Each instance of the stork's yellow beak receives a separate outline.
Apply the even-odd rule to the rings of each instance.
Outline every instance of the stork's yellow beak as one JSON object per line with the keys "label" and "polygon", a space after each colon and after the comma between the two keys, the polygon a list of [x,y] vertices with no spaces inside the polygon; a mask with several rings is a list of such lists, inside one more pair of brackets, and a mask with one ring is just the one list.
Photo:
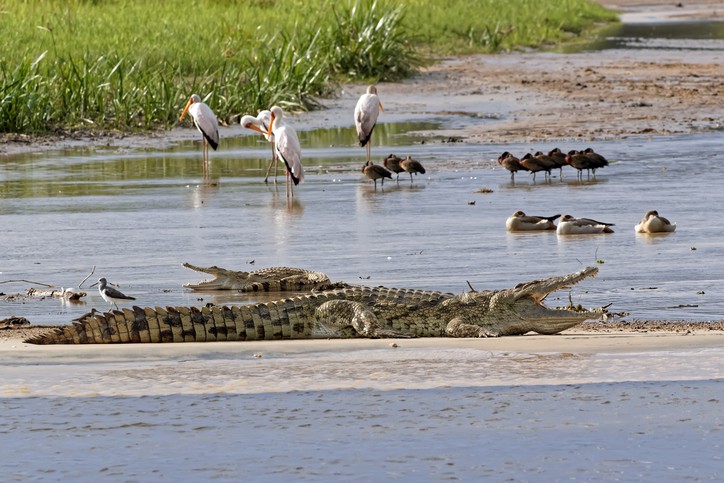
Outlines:
{"label": "stork's yellow beak", "polygon": [[193,104],[193,100],[194,99],[190,98],[183,111],[179,119],[179,121],[182,121],[191,105]]}
{"label": "stork's yellow beak", "polygon": [[[267,136],[271,136],[272,134],[275,117],[274,113],[272,112],[268,131],[265,133]],[[263,131],[260,132],[264,133]]]}
{"label": "stork's yellow beak", "polygon": [[384,109],[382,104],[381,101],[380,102],[378,98],[378,103],[380,108],[383,113],[384,113]]}

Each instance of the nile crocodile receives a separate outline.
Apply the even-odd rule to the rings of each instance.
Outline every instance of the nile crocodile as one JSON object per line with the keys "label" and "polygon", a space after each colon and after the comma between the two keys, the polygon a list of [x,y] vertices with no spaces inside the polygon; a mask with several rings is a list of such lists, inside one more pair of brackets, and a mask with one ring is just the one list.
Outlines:
{"label": "nile crocodile", "polygon": [[234,290],[242,292],[273,292],[327,290],[337,288],[345,288],[349,285],[342,283],[332,283],[327,275],[321,272],[289,267],[273,267],[249,272],[228,270],[217,266],[201,267],[187,263],[183,263],[184,267],[197,271],[213,275],[214,279],[194,284],[185,284],[184,287],[196,290]]}
{"label": "nile crocodile", "polygon": [[91,312],[73,324],[27,340],[37,344],[159,342],[368,337],[492,337],[524,334],[531,331],[541,334],[554,334],[576,325],[585,320],[601,316],[601,310],[579,311],[544,306],[543,301],[549,293],[565,288],[597,273],[597,268],[589,267],[572,274],[519,284],[511,289],[467,292],[460,295],[433,291],[356,286],[307,294],[254,305],[152,308],[135,307],[101,314]]}

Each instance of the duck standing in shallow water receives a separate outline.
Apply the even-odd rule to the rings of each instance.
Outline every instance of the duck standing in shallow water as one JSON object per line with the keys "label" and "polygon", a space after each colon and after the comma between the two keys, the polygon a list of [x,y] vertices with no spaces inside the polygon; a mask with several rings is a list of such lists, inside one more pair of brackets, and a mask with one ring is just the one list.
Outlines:
{"label": "duck standing in shallow water", "polygon": [[557,235],[582,234],[614,233],[610,227],[615,225],[614,224],[601,222],[587,218],[574,218],[573,216],[566,214],[560,220],[557,229]]}
{"label": "duck standing in shallow water", "polygon": [[506,151],[499,156],[498,161],[499,164],[506,169],[511,173],[511,181],[514,181],[514,176],[517,171],[528,171],[528,169],[521,165],[519,158]]}
{"label": "duck standing in shallow water", "polygon": [[533,179],[535,182],[535,176],[537,172],[544,171],[544,175],[547,177],[550,175],[551,169],[555,166],[552,160],[549,162],[537,158],[530,153],[526,153],[520,160],[520,164],[529,171],[533,173]]}
{"label": "duck standing in shallow water", "polygon": [[373,180],[375,188],[376,190],[376,183],[377,179],[381,179],[382,186],[384,186],[384,179],[387,178],[392,179],[391,172],[382,166],[367,162],[362,167],[361,172],[368,178]]}
{"label": "duck standing in shallow water", "polygon": [[652,210],[647,212],[641,222],[635,226],[636,233],[665,233],[674,232],[676,228],[676,224],[671,222],[666,218],[660,216],[656,210]]}
{"label": "duck standing in shallow water", "polygon": [[506,229],[509,231],[529,231],[552,230],[556,230],[556,226],[553,222],[562,215],[559,214],[547,217],[543,216],[527,215],[522,211],[519,210],[512,214],[506,221]]}
{"label": "duck standing in shallow water", "polygon": [[385,168],[389,169],[388,170],[397,174],[397,181],[399,181],[399,173],[406,171],[401,167],[402,159],[391,153],[383,162]]}
{"label": "duck standing in shallow water", "polygon": [[400,162],[400,166],[405,172],[409,173],[411,178],[411,183],[413,180],[413,174],[417,175],[418,173],[423,174],[427,173],[422,164],[416,160],[412,159],[408,154],[405,159]]}

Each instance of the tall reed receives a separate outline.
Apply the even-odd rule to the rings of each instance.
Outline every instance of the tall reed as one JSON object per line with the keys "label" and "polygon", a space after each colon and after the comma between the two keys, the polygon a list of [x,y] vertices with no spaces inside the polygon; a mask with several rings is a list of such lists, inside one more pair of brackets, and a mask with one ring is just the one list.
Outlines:
{"label": "tall reed", "polygon": [[[569,32],[576,32],[606,15],[585,0],[451,0],[443,4],[434,0],[307,0],[198,0],[194,4],[178,0],[95,0],[36,1],[8,0],[0,12],[0,31],[9,33],[0,44],[0,132],[41,132],[60,128],[147,129],[171,127],[178,122],[178,114],[191,93],[199,93],[212,107],[223,122],[236,122],[241,114],[279,104],[289,109],[310,109],[317,106],[319,97],[329,94],[337,82],[349,80],[371,82],[402,79],[414,73],[424,59],[419,48],[425,44],[430,52],[492,51],[554,41]],[[310,20],[310,12],[323,12]]]}

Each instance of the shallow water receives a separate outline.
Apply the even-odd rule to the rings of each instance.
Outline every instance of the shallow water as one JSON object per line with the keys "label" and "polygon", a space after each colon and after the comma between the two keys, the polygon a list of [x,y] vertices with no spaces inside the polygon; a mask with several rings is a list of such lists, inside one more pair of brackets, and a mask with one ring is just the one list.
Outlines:
{"label": "shallow water", "polygon": [[621,382],[595,384],[450,388],[398,391],[360,390],[302,391],[279,394],[213,394],[164,396],[0,399],[0,440],[5,450],[0,466],[5,482],[51,481],[93,482],[98,481],[281,481],[439,481],[443,480],[578,481],[719,481],[721,469],[721,381],[664,381],[644,383]]}
{"label": "shallow water", "polygon": [[602,30],[593,40],[564,46],[561,51],[566,53],[585,52],[591,52],[616,49],[617,50],[632,50],[703,51],[720,52],[724,51],[724,21],[689,21],[678,19],[655,19],[647,22],[643,17],[640,23],[624,23],[613,25]]}
{"label": "shallow water", "polygon": [[[432,122],[379,125],[373,155],[378,161],[391,152],[418,158],[429,171],[411,182],[408,174],[377,188],[359,172],[365,151],[355,145],[352,127],[300,132],[307,176],[291,204],[286,202],[282,175],[278,187],[261,182],[269,160],[269,147],[251,135],[225,140],[220,151],[211,153],[211,179],[203,181],[198,142],[187,142],[165,151],[79,150],[9,158],[0,162],[0,228],[3,254],[0,280],[22,279],[76,288],[94,265],[97,269],[84,288],[101,276],[117,284],[141,306],[184,305],[251,301],[250,296],[235,294],[197,294],[182,288],[182,284],[207,278],[182,267],[181,262],[245,270],[281,265],[311,268],[327,272],[334,281],[463,292],[470,284],[476,289],[508,288],[522,281],[575,271],[586,265],[599,265],[600,275],[575,287],[573,301],[590,307],[611,304],[610,311],[630,313],[630,318],[718,320],[724,312],[724,243],[711,209],[724,203],[724,180],[714,175],[720,162],[721,134],[561,144],[563,150],[592,147],[613,161],[594,178],[578,181],[572,168],[548,181],[520,173],[515,180],[494,161],[504,149],[516,153],[551,149],[554,145],[476,145],[414,136],[414,132],[435,129]],[[505,231],[505,218],[518,209],[534,214],[568,213],[616,223],[615,234],[559,237],[554,233],[512,234]],[[25,316],[34,324],[65,324],[92,308],[107,308],[95,289],[89,289],[85,304],[65,304],[57,300],[1,302],[0,317]],[[637,236],[632,228],[650,208],[678,223],[676,233],[660,236]],[[26,283],[0,284],[6,294],[24,291]],[[568,295],[560,292],[548,304],[568,304]]]}

